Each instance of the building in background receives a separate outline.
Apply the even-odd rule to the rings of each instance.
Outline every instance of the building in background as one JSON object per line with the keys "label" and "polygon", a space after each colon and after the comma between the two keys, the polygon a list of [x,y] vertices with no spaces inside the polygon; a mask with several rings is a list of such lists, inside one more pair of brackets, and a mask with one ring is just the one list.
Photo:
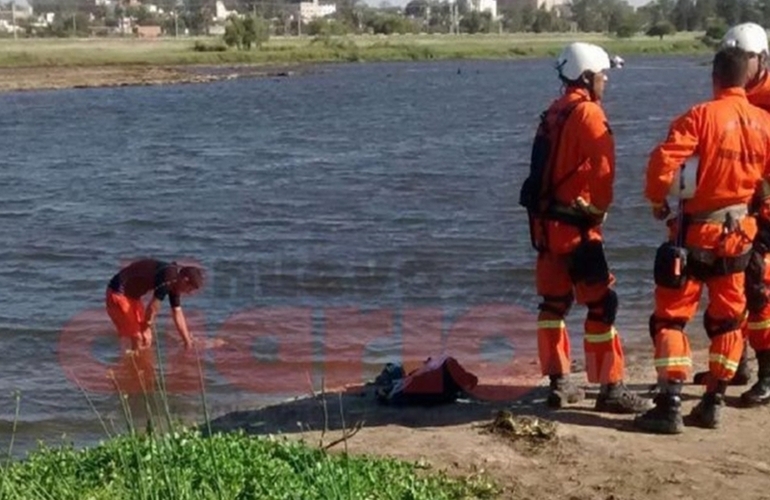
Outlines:
{"label": "building in background", "polygon": [[214,21],[224,21],[232,14],[238,13],[233,9],[233,10],[228,9],[224,2],[221,0],[217,0],[215,4],[215,10]]}
{"label": "building in background", "polygon": [[520,8],[528,6],[534,9],[538,9],[543,8],[549,11],[555,8],[560,11],[562,11],[569,8],[570,0],[497,0],[497,10],[502,11],[511,8]]}
{"label": "building in background", "polygon": [[322,3],[317,0],[313,0],[309,2],[300,2],[295,5],[295,14],[301,19],[303,23],[307,23],[316,18],[324,17],[336,13],[336,4],[332,3]]}

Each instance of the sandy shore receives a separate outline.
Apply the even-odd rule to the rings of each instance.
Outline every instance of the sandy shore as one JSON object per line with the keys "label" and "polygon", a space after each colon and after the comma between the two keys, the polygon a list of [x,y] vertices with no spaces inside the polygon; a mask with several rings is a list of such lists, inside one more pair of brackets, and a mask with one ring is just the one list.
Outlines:
{"label": "sandy shore", "polygon": [[[739,499],[770,499],[770,412],[768,408],[742,409],[736,407],[737,396],[746,388],[734,387],[728,390],[728,403],[720,430],[708,430],[688,427],[683,434],[675,436],[652,435],[635,432],[631,424],[632,417],[601,414],[592,410],[597,388],[583,404],[566,410],[552,411],[544,407],[545,388],[539,387],[515,401],[504,403],[461,402],[428,410],[421,408],[394,408],[376,404],[370,389],[353,388],[344,393],[331,393],[252,411],[232,412],[213,421],[214,428],[221,430],[243,429],[252,434],[280,433],[318,445],[327,445],[340,437],[343,431],[361,423],[362,429],[346,442],[349,452],[387,456],[427,463],[433,468],[461,477],[481,473],[494,479],[503,489],[498,499],[598,500]],[[531,439],[512,440],[485,432],[479,426],[490,422],[499,409],[507,409],[518,415],[534,415],[556,423],[556,437],[542,442]],[[635,389],[644,392],[655,377],[648,349],[635,349],[628,357],[628,382]],[[685,415],[697,402],[703,387],[687,386],[684,405]],[[694,359],[698,367],[704,367],[707,357],[702,339],[692,339],[702,345]],[[331,449],[342,450],[344,444],[337,444]]]}
{"label": "sandy shore", "polygon": [[248,65],[218,66],[117,66],[55,67],[0,68],[0,92],[81,88],[176,84],[203,83],[237,78],[260,77],[284,77],[297,75],[302,70],[297,66],[252,66]]}

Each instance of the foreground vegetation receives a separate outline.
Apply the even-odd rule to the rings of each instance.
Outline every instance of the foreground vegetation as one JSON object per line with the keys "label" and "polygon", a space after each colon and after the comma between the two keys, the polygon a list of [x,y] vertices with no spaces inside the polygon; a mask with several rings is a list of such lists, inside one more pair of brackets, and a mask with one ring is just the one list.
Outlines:
{"label": "foreground vegetation", "polygon": [[486,35],[409,35],[371,36],[367,35],[312,37],[273,37],[258,50],[242,50],[228,49],[219,38],[173,38],[151,41],[132,39],[38,39],[0,40],[0,67],[151,65],[185,65],[196,64],[211,65],[244,63],[253,64],[288,64],[314,62],[464,59],[492,59],[553,56],[568,42],[578,40],[600,43],[612,54],[616,53],[624,56],[632,54],[697,53],[711,50],[701,41],[702,33],[681,33],[661,39],[642,36],[627,38],[617,38],[599,34],[553,33],[549,34]]}
{"label": "foreground vegetation", "polygon": [[[442,473],[430,473],[413,464],[391,459],[348,455],[346,442],[360,427],[345,431],[341,439],[315,447],[283,437],[251,436],[243,432],[213,433],[204,391],[200,393],[205,422],[198,430],[185,427],[171,414],[162,365],[127,355],[126,361],[136,369],[120,379],[111,374],[115,386],[121,393],[120,399],[127,431],[122,435],[113,435],[97,411],[98,416],[108,439],[95,447],[76,449],[71,445],[48,447],[42,444],[24,460],[12,462],[16,423],[11,434],[7,463],[0,465],[0,500],[184,500],[375,499],[436,500],[492,498],[497,492],[496,488],[481,476],[455,480]],[[131,402],[145,405],[145,432],[138,432]],[[144,393],[130,397],[122,391],[127,385],[142,387]],[[19,421],[20,395],[17,393],[15,422]],[[326,450],[338,445],[342,453],[333,453]],[[156,373],[150,380],[144,375],[148,369]],[[88,394],[84,391],[85,398],[96,413]]]}
{"label": "foreground vegetation", "polygon": [[77,451],[71,447],[40,449],[23,462],[15,463],[0,471],[0,500],[54,499],[59,500],[133,500],[166,499],[171,500],[246,499],[419,499],[430,500],[476,498],[492,498],[496,490],[483,480],[455,480],[442,475],[421,474],[414,465],[393,460],[335,455],[291,441],[251,437],[238,433],[215,435],[207,438],[194,431],[181,431],[160,437],[131,435],[113,439],[97,447]]}

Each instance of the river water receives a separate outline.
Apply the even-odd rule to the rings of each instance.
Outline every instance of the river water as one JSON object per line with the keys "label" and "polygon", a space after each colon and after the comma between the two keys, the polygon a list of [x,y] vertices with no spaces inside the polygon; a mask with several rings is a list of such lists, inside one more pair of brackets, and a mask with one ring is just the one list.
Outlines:
{"label": "river water", "polygon": [[[180,352],[171,327],[163,343],[173,414],[192,420],[201,418],[200,377],[205,381],[208,410],[213,414],[262,405],[327,383],[360,382],[375,375],[386,361],[415,362],[443,351],[467,362],[505,367],[512,358],[532,357],[535,306],[533,283],[534,254],[529,245],[525,214],[517,205],[518,190],[527,170],[530,143],[539,114],[560,89],[549,60],[411,63],[321,66],[295,77],[234,80],[202,85],[48,91],[0,94],[0,134],[2,145],[0,236],[0,449],[8,444],[16,421],[15,454],[20,455],[39,439],[87,444],[106,435],[101,424],[119,427],[124,411],[113,388],[122,371],[118,344],[103,307],[105,285],[121,265],[141,256],[199,263],[207,270],[206,288],[182,301],[196,336],[224,339],[227,346],[202,352],[201,362]],[[645,158],[676,115],[710,94],[708,58],[627,58],[626,68],[612,71],[604,103],[617,143],[616,199],[606,225],[608,257],[616,276],[621,305],[617,327],[628,341],[644,339],[651,309],[653,252],[664,234],[642,198]],[[570,320],[578,358],[583,310],[575,308]]]}

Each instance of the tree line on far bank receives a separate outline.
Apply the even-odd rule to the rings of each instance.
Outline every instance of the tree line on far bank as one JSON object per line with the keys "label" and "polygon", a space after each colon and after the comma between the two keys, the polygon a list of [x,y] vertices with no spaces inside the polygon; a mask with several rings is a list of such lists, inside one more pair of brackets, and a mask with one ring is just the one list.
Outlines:
{"label": "tree line on far bank", "polygon": [[654,0],[635,10],[622,0],[572,0],[570,7],[570,20],[576,24],[578,30],[589,32],[604,32],[622,36],[628,36],[641,32],[656,36],[660,36],[677,31],[705,31],[717,35],[729,26],[742,22],[755,22],[764,26],[770,25],[770,0]]}
{"label": "tree line on far bank", "polygon": [[[706,31],[706,43],[718,40],[729,26],[741,22],[756,22],[765,26],[770,25],[770,0],[654,0],[636,10],[624,0],[574,0],[557,9],[534,8],[531,4],[517,2],[508,7],[504,5],[496,20],[489,13],[471,10],[469,0],[456,0],[456,11],[448,0],[411,0],[403,9],[384,7],[377,9],[363,6],[355,0],[341,0],[336,15],[314,20],[304,26],[304,33],[314,36],[330,36],[361,33],[385,34],[428,33],[564,32],[571,31],[608,33],[620,37],[629,37],[640,33],[661,37],[680,31]],[[248,25],[261,27],[255,32],[243,27],[243,20],[231,20],[225,38],[228,45],[248,49],[253,45],[258,46],[277,30],[269,28],[269,22],[258,12],[259,20]]]}
{"label": "tree line on far bank", "polygon": [[[573,0],[562,6],[551,9],[535,8],[534,2],[498,0],[498,17],[471,9],[471,0],[412,0],[403,8],[389,6],[386,1],[377,9],[357,0],[337,0],[337,11],[334,15],[298,25],[295,10],[295,0],[227,0],[228,7],[242,13],[249,13],[238,21],[229,21],[231,25],[229,38],[234,45],[239,37],[244,48],[243,36],[253,37],[243,23],[255,23],[254,33],[259,35],[249,45],[256,45],[265,35],[292,35],[303,34],[324,36],[363,33],[383,34],[408,33],[562,32],[566,31],[603,32],[623,37],[643,33],[653,36],[662,36],[679,31],[709,31],[716,34],[727,26],[741,22],[752,21],[766,26],[770,25],[770,0],[653,0],[636,10],[625,0]],[[48,29],[34,35],[64,36],[93,34],[95,28],[116,26],[121,16],[129,16],[139,25],[158,25],[169,35],[187,32],[193,35],[207,34],[212,26],[215,0],[143,0],[146,5],[129,5],[121,3],[109,7],[91,0],[29,0],[36,13],[54,12],[54,21]],[[164,13],[150,12],[150,2],[162,9]]]}
{"label": "tree line on far bank", "polygon": [[[382,34],[431,33],[565,32],[570,31],[605,33],[620,37],[628,37],[642,33],[652,36],[662,37],[680,31],[706,31],[706,43],[718,40],[729,26],[742,22],[755,22],[765,26],[770,25],[770,0],[653,0],[635,10],[626,0],[572,0],[563,6],[550,9],[533,7],[533,2],[499,2],[498,18],[494,19],[489,13],[471,10],[471,0],[411,0],[403,9],[384,6],[377,9],[368,7],[357,0],[340,0],[336,15],[314,20],[303,26],[303,33],[315,36],[329,36],[362,33]],[[453,13],[453,3],[457,6]]]}

